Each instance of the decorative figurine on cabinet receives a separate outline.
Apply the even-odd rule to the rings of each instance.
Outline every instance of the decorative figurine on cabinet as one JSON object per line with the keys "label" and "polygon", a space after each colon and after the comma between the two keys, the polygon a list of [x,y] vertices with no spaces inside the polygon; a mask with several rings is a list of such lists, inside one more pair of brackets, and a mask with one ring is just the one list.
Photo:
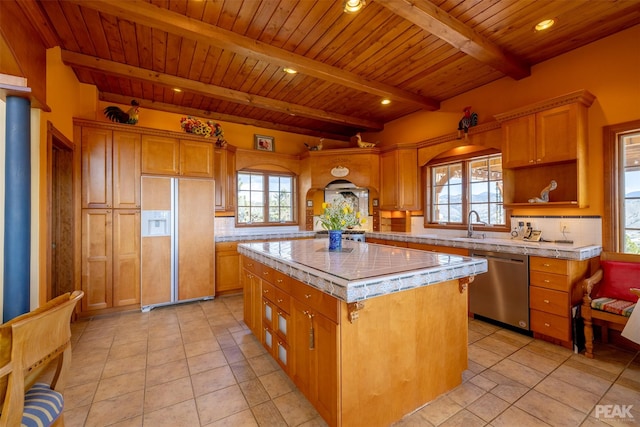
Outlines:
{"label": "decorative figurine on cabinet", "polygon": [[305,143],[304,144],[308,149],[310,151],[318,151],[322,150],[323,146],[323,142],[324,138],[320,138],[319,142],[318,144],[314,146],[310,146],[309,144]]}
{"label": "decorative figurine on cabinet", "polygon": [[358,147],[363,148],[371,148],[375,147],[376,143],[364,142],[363,142],[360,134],[359,132],[355,135],[355,139],[356,137]]}
{"label": "decorative figurine on cabinet", "polygon": [[555,180],[551,180],[550,184],[543,189],[539,198],[538,197],[532,198],[527,201],[530,203],[545,203],[549,202],[549,192],[555,190],[557,187],[557,183]]}
{"label": "decorative figurine on cabinet", "polygon": [[108,106],[104,109],[104,113],[107,118],[114,122],[134,125],[138,123],[139,104],[135,99],[131,101],[131,106],[126,112],[116,106]]}
{"label": "decorative figurine on cabinet", "polygon": [[471,107],[469,106],[464,108],[464,115],[459,122],[458,129],[458,139],[461,139],[461,132],[464,132],[465,140],[467,137],[469,128],[478,125],[478,117],[477,113],[471,111]]}

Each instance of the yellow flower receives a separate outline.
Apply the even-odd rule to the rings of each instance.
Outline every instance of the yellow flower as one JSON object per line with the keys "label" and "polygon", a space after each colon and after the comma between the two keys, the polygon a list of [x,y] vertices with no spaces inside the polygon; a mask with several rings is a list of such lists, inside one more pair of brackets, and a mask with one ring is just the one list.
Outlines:
{"label": "yellow flower", "polygon": [[358,226],[364,223],[364,218],[362,221],[360,217],[360,212],[354,213],[353,207],[345,198],[337,198],[331,203],[322,202],[323,214],[319,216],[318,221],[324,229],[331,230],[341,230]]}

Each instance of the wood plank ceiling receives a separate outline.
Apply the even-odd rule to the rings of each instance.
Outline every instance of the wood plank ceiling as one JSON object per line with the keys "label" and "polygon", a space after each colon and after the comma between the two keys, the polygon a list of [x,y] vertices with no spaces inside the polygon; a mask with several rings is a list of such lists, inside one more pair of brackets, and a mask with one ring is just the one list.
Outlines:
{"label": "wood plank ceiling", "polygon": [[[143,109],[150,108],[346,141],[357,132],[382,129],[385,123],[421,109],[438,110],[440,102],[503,77],[522,79],[530,74],[531,66],[616,32],[640,23],[640,2],[636,0],[367,0],[366,6],[356,14],[344,13],[342,0],[148,0],[144,1],[84,0],[21,0],[20,5],[39,31],[47,47],[61,46],[64,62],[72,67],[81,82],[95,85],[104,101],[126,103],[135,98]],[[547,32],[534,32],[533,27],[541,19],[556,18],[557,24]],[[283,66],[297,69],[298,74],[283,73]],[[391,99],[391,105],[380,105],[381,98]]]}

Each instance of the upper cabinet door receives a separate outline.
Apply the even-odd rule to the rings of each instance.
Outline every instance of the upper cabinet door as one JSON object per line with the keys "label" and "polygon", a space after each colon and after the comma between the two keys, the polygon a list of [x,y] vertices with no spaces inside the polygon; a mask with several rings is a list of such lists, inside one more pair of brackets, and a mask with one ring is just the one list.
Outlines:
{"label": "upper cabinet door", "polygon": [[174,176],[179,175],[180,161],[179,163],[180,151],[180,145],[178,139],[149,135],[142,135],[142,174],[149,174],[170,175]]}
{"label": "upper cabinet door", "polygon": [[113,207],[121,209],[140,209],[140,187],[141,165],[141,138],[139,134],[113,131]]}
{"label": "upper cabinet door", "polygon": [[577,159],[578,153],[578,133],[581,128],[578,125],[578,104],[570,104],[546,110],[536,114],[536,143],[537,157],[536,159],[538,163],[547,163],[558,162]]}
{"label": "upper cabinet door", "polygon": [[420,208],[418,171],[417,160],[417,148],[399,148],[394,150],[385,152],[380,155],[380,178],[381,186],[380,199],[381,209],[388,210],[416,210]]}
{"label": "upper cabinet door", "polygon": [[82,208],[112,208],[112,131],[106,129],[83,127],[81,132],[82,172]]}
{"label": "upper cabinet door", "polygon": [[184,140],[180,140],[180,174],[184,176],[203,177],[211,178],[214,176],[213,169],[213,161],[214,153],[213,144],[209,142],[203,142]]}
{"label": "upper cabinet door", "polygon": [[503,157],[503,167],[508,168],[514,168],[532,165],[536,163],[536,142],[535,137],[536,119],[534,114],[532,114],[506,121],[502,123],[503,141],[502,153]]}

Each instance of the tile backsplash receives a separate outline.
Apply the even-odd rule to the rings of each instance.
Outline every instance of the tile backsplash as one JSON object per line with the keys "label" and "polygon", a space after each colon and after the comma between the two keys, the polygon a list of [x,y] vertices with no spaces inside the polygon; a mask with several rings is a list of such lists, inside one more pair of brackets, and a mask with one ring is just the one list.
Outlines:
{"label": "tile backsplash", "polygon": [[[602,218],[598,216],[512,216],[510,219],[511,230],[518,227],[518,222],[521,221],[525,223],[530,222],[533,229],[542,231],[542,238],[546,240],[571,240],[575,246],[597,245],[602,246]],[[436,234],[445,237],[461,237],[463,232],[461,230],[425,229],[423,216],[414,216],[411,220],[411,226],[412,234]],[[500,232],[486,232],[486,237],[491,238],[500,238],[511,239],[510,233]],[[561,225],[566,225],[568,230],[563,235]]]}

